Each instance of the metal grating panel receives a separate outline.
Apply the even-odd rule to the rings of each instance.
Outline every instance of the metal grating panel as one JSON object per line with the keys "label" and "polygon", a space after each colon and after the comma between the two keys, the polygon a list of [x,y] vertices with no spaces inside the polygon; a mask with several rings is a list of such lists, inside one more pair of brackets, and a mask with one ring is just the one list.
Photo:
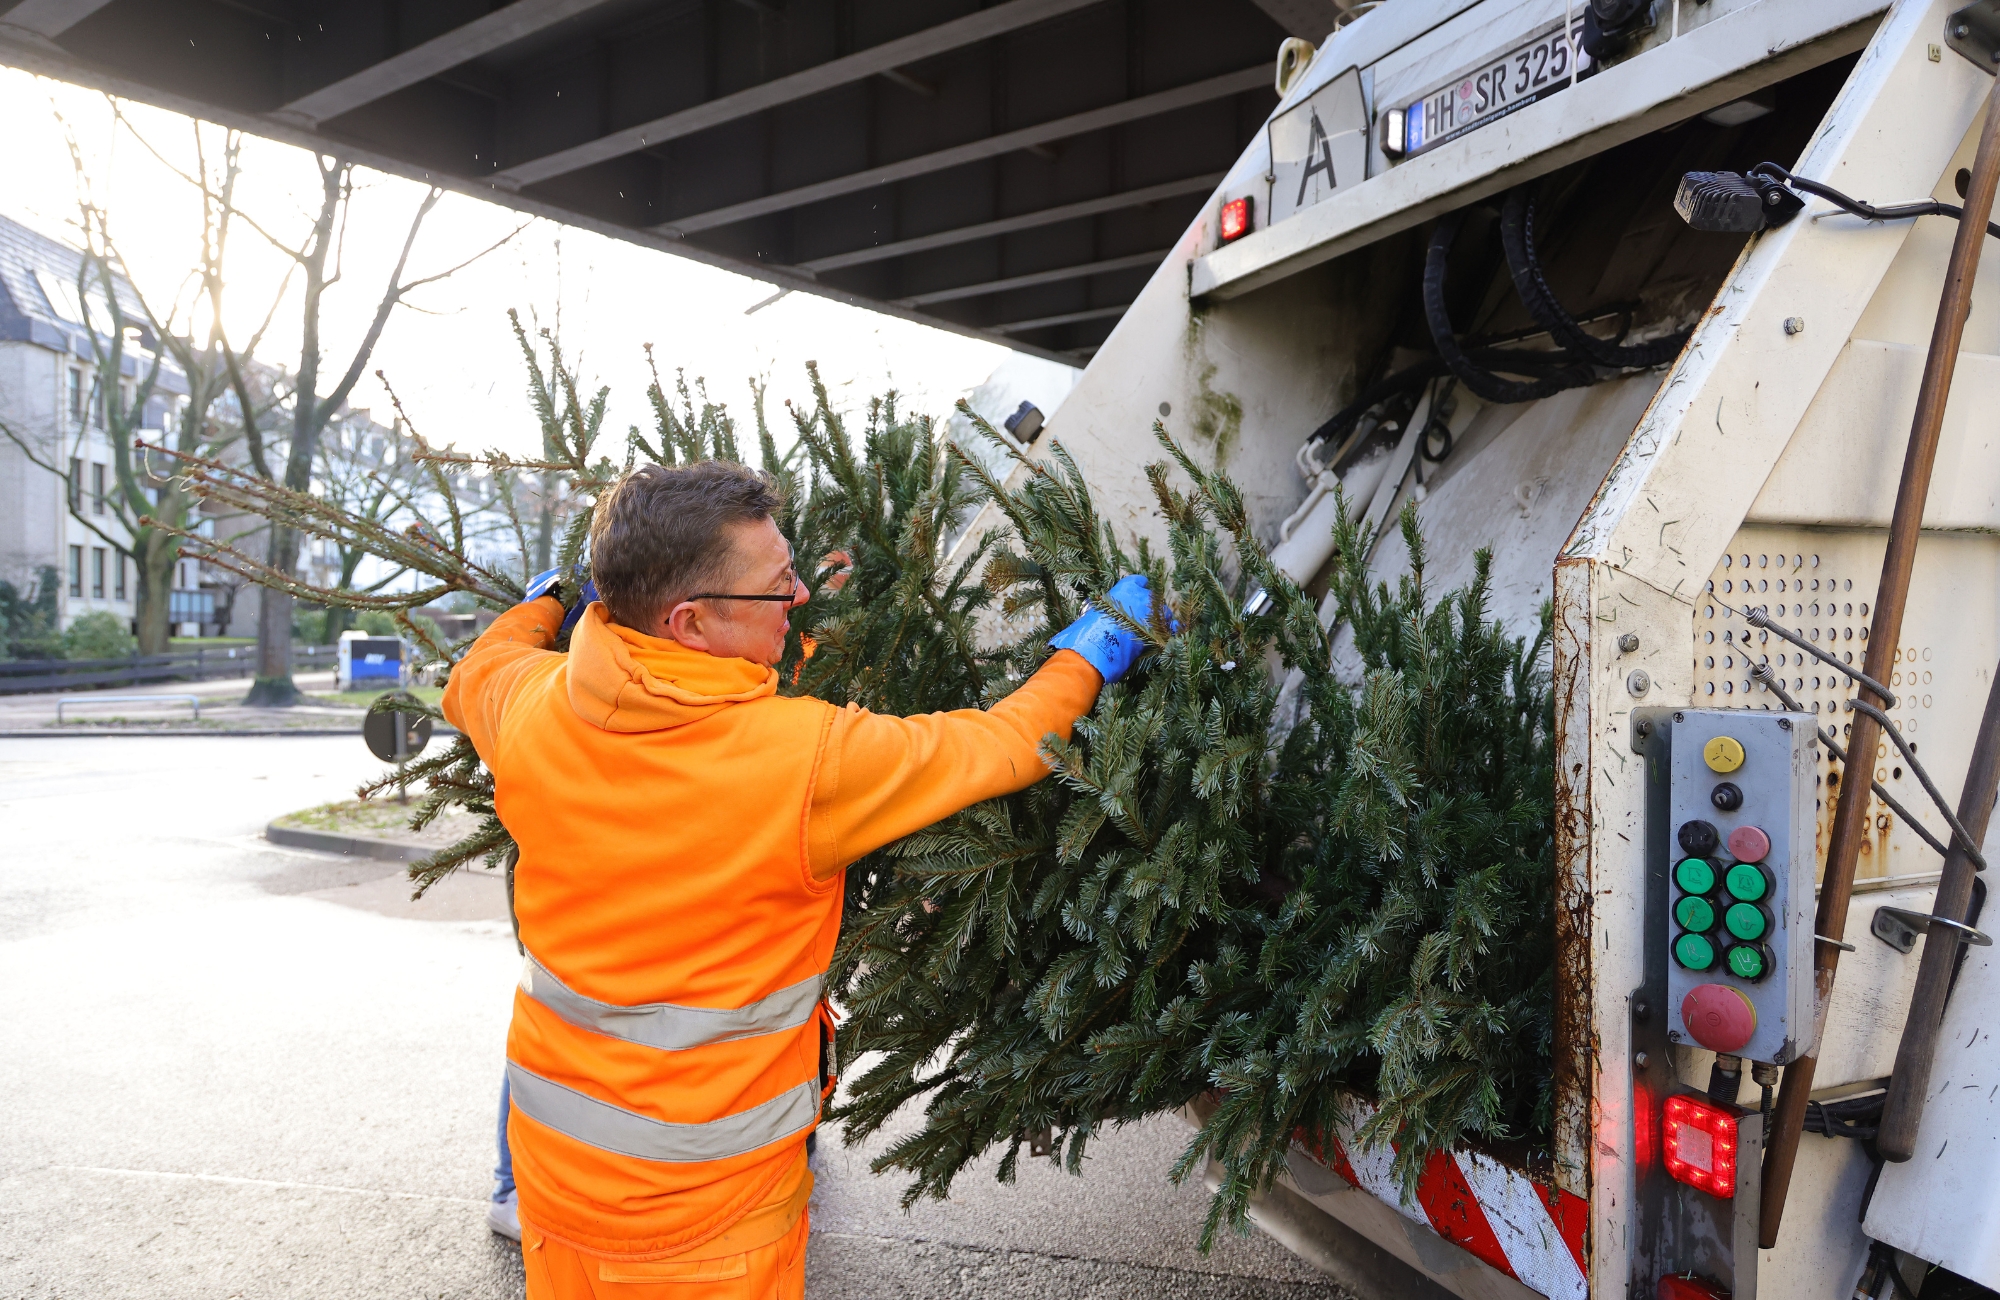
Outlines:
{"label": "metal grating panel", "polygon": [[[1850,680],[1768,633],[1749,629],[1740,612],[1746,605],[1768,607],[1771,616],[1858,669],[1863,660],[1884,547],[1881,532],[1746,526],[1710,576],[1693,618],[1694,704],[1700,707],[1773,709],[1781,706],[1748,677],[1753,664],[1766,661],[1783,674],[1786,689],[1844,739],[1852,726],[1840,703],[1854,694]],[[1922,542],[1890,685],[1899,703],[1890,714],[1948,797],[1956,798],[2000,640],[2000,541],[1974,535],[1932,535]],[[1867,881],[1937,871],[1936,854],[1872,799],[1869,812],[1877,833],[1863,844],[1856,877]],[[1937,833],[1943,826],[1918,782],[1885,738],[1876,754],[1875,777]],[[1819,764],[1816,855],[1823,864],[1832,812],[1830,756]]]}

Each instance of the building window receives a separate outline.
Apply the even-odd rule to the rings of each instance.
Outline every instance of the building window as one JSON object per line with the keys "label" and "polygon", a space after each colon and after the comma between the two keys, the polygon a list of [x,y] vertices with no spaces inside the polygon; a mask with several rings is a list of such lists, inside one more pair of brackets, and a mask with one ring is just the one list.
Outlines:
{"label": "building window", "polygon": [[83,547],[79,545],[70,545],[68,549],[69,557],[69,596],[80,599],[82,591]]}
{"label": "building window", "polygon": [[127,556],[122,551],[116,553],[113,561],[115,578],[114,593],[114,598],[120,601],[127,600],[127,579],[126,566]]}
{"label": "building window", "polygon": [[106,560],[106,547],[92,547],[92,577],[91,592],[92,598],[102,600],[105,596]]}
{"label": "building window", "polygon": [[83,401],[82,370],[72,368],[68,371],[67,388],[67,406],[71,423],[79,425],[83,422]]}
{"label": "building window", "polygon": [[106,482],[106,467],[100,463],[93,463],[91,468],[92,490],[92,513],[100,516],[105,514]]}
{"label": "building window", "polygon": [[101,377],[93,377],[90,388],[89,410],[92,425],[101,429],[105,427],[105,399],[103,383]]}
{"label": "building window", "polygon": [[81,513],[82,475],[82,463],[80,458],[72,457],[69,463],[69,472],[67,486],[68,508],[74,513]]}

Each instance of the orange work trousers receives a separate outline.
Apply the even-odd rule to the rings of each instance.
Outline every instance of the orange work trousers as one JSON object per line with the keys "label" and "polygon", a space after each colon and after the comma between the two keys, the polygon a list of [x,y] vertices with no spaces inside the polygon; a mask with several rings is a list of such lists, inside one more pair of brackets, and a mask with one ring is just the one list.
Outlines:
{"label": "orange work trousers", "polygon": [[801,1211],[792,1229],[779,1239],[748,1251],[718,1256],[709,1253],[716,1245],[725,1248],[729,1234],[692,1254],[709,1256],[701,1259],[676,1258],[643,1262],[616,1261],[590,1255],[549,1239],[523,1221],[523,1255],[528,1300],[803,1300],[805,1250],[809,1233],[808,1214]]}

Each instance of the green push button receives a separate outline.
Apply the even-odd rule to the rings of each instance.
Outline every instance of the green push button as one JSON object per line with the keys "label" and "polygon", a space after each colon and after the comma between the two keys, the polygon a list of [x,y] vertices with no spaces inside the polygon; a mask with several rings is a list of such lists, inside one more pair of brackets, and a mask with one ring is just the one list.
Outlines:
{"label": "green push button", "polygon": [[1691,857],[1679,861],[1674,870],[1675,883],[1683,893],[1693,895],[1707,894],[1713,890],[1716,884],[1716,870],[1714,864],[1704,858]]}
{"label": "green push button", "polygon": [[1739,978],[1749,981],[1761,980],[1770,970],[1770,958],[1767,950],[1762,944],[1747,944],[1732,945],[1727,951],[1726,962],[1729,972]]}
{"label": "green push button", "polygon": [[1673,953],[1676,961],[1686,969],[1697,971],[1709,970],[1714,964],[1716,957],[1714,945],[1704,935],[1693,933],[1684,933],[1673,942]]}
{"label": "green push button", "polygon": [[1716,914],[1714,906],[1706,897],[1688,896],[1679,900],[1674,909],[1675,920],[1683,929],[1700,933],[1712,930],[1716,923]]}
{"label": "green push button", "polygon": [[1771,892],[1773,881],[1768,869],[1757,863],[1739,862],[1728,869],[1724,878],[1725,888],[1733,898],[1746,902],[1756,902],[1762,900]]}
{"label": "green push button", "polygon": [[1768,911],[1759,904],[1740,902],[1730,906],[1724,914],[1724,924],[1731,935],[1746,942],[1760,941],[1771,931],[1772,919]]}

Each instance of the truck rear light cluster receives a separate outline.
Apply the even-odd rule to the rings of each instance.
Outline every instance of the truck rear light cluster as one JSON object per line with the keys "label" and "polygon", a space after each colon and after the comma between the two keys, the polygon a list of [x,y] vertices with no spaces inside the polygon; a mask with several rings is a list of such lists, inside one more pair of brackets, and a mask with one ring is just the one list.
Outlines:
{"label": "truck rear light cluster", "polygon": [[1735,1112],[1702,1103],[1685,1094],[1669,1098],[1664,1109],[1662,1150],[1666,1167],[1671,1178],[1722,1199],[1733,1199],[1737,1181],[1738,1127]]}
{"label": "truck rear light cluster", "polygon": [[1219,235],[1221,243],[1227,244],[1249,233],[1251,226],[1251,199],[1247,196],[1230,200],[1222,205],[1219,217]]}
{"label": "truck rear light cluster", "polygon": [[1731,1292],[1706,1278],[1691,1274],[1670,1274],[1660,1278],[1657,1284],[1655,1300],[1729,1300]]}

